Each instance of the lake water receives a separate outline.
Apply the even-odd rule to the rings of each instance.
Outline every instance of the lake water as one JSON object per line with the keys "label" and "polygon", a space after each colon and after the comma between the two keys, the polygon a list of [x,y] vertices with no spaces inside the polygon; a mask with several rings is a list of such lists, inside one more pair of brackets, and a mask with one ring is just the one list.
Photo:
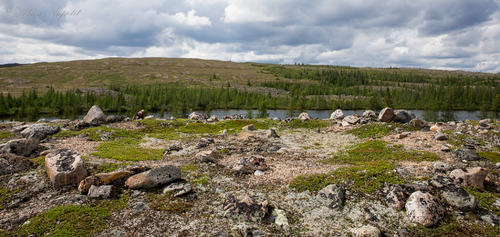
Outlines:
{"label": "lake water", "polygon": [[[472,120],[479,120],[479,111],[453,111],[457,121]],[[212,110],[209,115],[214,115],[219,118],[223,118],[224,116],[238,114],[246,115],[249,112],[246,110]],[[329,110],[307,110],[306,112],[313,118],[322,119],[328,119],[333,111]],[[282,119],[290,117],[290,111],[286,110],[268,110],[269,117],[273,118],[276,117]],[[167,119],[172,116],[172,112],[166,112],[162,114],[158,113],[150,113],[146,115],[152,115],[157,118],[163,118]],[[343,110],[344,115],[347,116],[354,114],[361,114],[366,110]],[[422,118],[425,111],[421,110],[411,110],[417,117]],[[62,117],[54,116],[41,116],[44,118],[51,120],[55,119],[59,119]],[[85,115],[83,114],[69,119],[82,119]],[[293,111],[292,116],[297,117],[301,111]],[[257,117],[258,111],[252,109],[253,117]],[[7,118],[5,119],[0,119],[0,121],[8,121],[12,120]],[[198,112],[206,114],[206,111],[194,111]],[[192,112],[191,110],[188,114]]]}

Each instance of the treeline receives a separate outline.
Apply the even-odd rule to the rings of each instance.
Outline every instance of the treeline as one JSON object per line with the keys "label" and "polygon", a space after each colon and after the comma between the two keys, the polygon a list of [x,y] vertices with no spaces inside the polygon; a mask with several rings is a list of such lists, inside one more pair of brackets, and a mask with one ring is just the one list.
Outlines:
{"label": "treeline", "polygon": [[[371,99],[370,106],[385,106],[383,98],[389,95],[395,108],[431,110],[477,110],[498,111],[499,104],[497,96],[500,95],[499,77],[491,76],[480,77],[476,76],[433,76],[422,74],[381,71],[372,71],[356,69],[327,69],[291,68],[283,66],[270,66],[263,69],[263,72],[272,74],[276,77],[275,81],[261,83],[262,86],[286,90],[295,95],[345,95],[366,97]],[[280,78],[298,79],[292,82],[279,80]],[[306,79],[314,81],[306,81],[300,79]]]}

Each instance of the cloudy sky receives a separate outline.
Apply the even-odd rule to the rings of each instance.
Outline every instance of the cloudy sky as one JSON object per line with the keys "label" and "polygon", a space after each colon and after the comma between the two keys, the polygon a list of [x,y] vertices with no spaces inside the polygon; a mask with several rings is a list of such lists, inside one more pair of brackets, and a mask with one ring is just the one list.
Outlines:
{"label": "cloudy sky", "polygon": [[0,0],[0,63],[25,63],[45,61],[61,61],[110,57],[178,57],[229,60],[239,62],[266,62],[292,64],[297,63],[383,67],[410,67],[493,72],[500,72],[500,0],[256,0],[173,0],[169,1],[151,0],[142,1],[124,0],[75,0],[71,1],[49,0]]}

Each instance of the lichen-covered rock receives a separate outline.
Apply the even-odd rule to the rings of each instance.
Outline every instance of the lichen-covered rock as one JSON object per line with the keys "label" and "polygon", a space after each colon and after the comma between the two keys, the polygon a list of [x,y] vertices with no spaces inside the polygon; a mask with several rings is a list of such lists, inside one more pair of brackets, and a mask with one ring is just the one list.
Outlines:
{"label": "lichen-covered rock", "polygon": [[330,117],[330,119],[335,120],[342,120],[344,118],[344,114],[342,110],[340,109],[338,109],[333,112],[332,113]]}
{"label": "lichen-covered rock", "polygon": [[411,194],[405,206],[407,211],[407,215],[412,222],[420,224],[426,227],[429,227],[438,223],[443,217],[443,209],[437,201],[435,197],[428,193],[424,193],[420,191],[417,191]]}
{"label": "lichen-covered rock", "polygon": [[489,172],[486,168],[478,167],[473,167],[475,168],[460,169],[456,169],[451,172],[449,176],[453,179],[458,183],[465,186],[477,188],[484,189],[484,181]]}
{"label": "lichen-covered rock", "polygon": [[192,112],[188,117],[188,119],[195,120],[207,120],[208,118],[208,116],[207,115],[196,112]]}
{"label": "lichen-covered rock", "polygon": [[268,202],[265,198],[258,196],[248,196],[244,197],[241,201],[236,200],[235,195],[230,194],[227,199],[224,205],[225,216],[229,216],[237,219],[242,218],[243,220],[255,222],[261,221],[266,215],[268,212]]}
{"label": "lichen-covered rock", "polygon": [[181,178],[182,171],[178,167],[170,165],[152,169],[148,171],[134,175],[128,178],[125,183],[126,186],[132,189],[138,189],[153,188],[165,184],[169,183],[177,179]]}
{"label": "lichen-covered rock", "polygon": [[53,188],[58,189],[63,186],[70,185],[78,185],[87,175],[86,169],[82,159],[78,152],[70,149],[59,149],[48,154],[45,158],[45,166],[47,174],[49,178],[53,185]]}
{"label": "lichen-covered rock", "polygon": [[308,113],[304,112],[300,114],[299,114],[298,118],[302,121],[312,120],[310,119],[312,119]]}
{"label": "lichen-covered rock", "polygon": [[287,216],[286,218],[286,213],[284,210],[278,209],[273,209],[272,213],[271,214],[270,222],[275,224],[280,227],[286,230],[290,229],[289,228],[289,224]]}
{"label": "lichen-covered rock", "polygon": [[83,122],[87,123],[91,125],[98,125],[101,123],[105,122],[106,118],[106,116],[98,105],[93,105],[95,106],[92,106],[83,119]]}
{"label": "lichen-covered rock", "polygon": [[250,157],[245,157],[239,160],[235,167],[233,168],[235,171],[239,171],[252,170],[252,171],[259,170],[263,171],[268,169],[266,162],[264,158],[259,156],[252,156]]}
{"label": "lichen-covered rock", "polygon": [[455,186],[456,185],[448,185],[443,188],[441,193],[442,197],[446,200],[447,203],[454,207],[464,211],[470,211],[476,208],[477,206],[477,201],[474,196],[466,192],[463,188]]}
{"label": "lichen-covered rock", "polygon": [[461,160],[471,161],[475,161],[480,159],[480,157],[478,153],[472,150],[464,149],[458,149],[452,153],[457,158]]}
{"label": "lichen-covered rock", "polygon": [[48,135],[52,135],[57,133],[61,130],[59,126],[53,126],[42,124],[35,124],[27,127],[20,132],[20,133],[24,138],[29,139],[36,139],[41,140],[45,139]]}
{"label": "lichen-covered rock", "polygon": [[175,197],[184,195],[190,193],[193,189],[191,184],[189,183],[174,183],[170,184],[163,189],[163,192],[164,194],[170,192],[175,192],[174,195]]}
{"label": "lichen-covered rock", "polygon": [[7,153],[14,154],[20,156],[28,157],[29,156],[38,148],[39,142],[37,139],[13,139],[15,140],[11,140],[5,144],[4,144],[0,150],[0,153]]}
{"label": "lichen-covered rock", "polygon": [[25,157],[19,156],[12,154],[0,154],[0,175],[11,174],[23,171],[29,169],[31,165],[31,161]]}
{"label": "lichen-covered rock", "polygon": [[380,113],[379,112],[378,120],[382,121],[383,122],[389,122],[391,121],[394,114],[392,109],[389,107],[385,107],[387,108],[382,109]]}
{"label": "lichen-covered rock", "polygon": [[111,185],[104,185],[98,186],[92,185],[89,190],[87,196],[91,198],[105,199],[109,199],[117,196],[118,194],[118,190],[115,186]]}
{"label": "lichen-covered rock", "polygon": [[351,232],[354,237],[378,237],[382,236],[381,231],[376,227],[371,225],[368,225],[357,228],[355,228],[351,229]]}
{"label": "lichen-covered rock", "polygon": [[404,189],[399,185],[390,185],[387,191],[386,198],[387,202],[394,208],[397,210],[401,210],[404,208],[405,204],[406,195]]}
{"label": "lichen-covered rock", "polygon": [[317,197],[317,199],[325,205],[332,209],[338,209],[344,204],[345,200],[345,191],[343,187],[338,185],[332,184],[330,184],[318,192]]}

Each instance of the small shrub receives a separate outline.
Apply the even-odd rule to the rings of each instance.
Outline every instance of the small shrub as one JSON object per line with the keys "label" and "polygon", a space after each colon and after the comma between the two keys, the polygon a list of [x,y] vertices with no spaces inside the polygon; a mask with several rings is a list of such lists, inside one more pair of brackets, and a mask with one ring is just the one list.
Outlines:
{"label": "small shrub", "polygon": [[149,205],[153,210],[162,211],[170,213],[177,214],[183,213],[189,210],[193,205],[191,202],[184,201],[183,199],[179,198],[175,198],[172,193],[168,193],[164,194],[148,194],[147,200],[148,198]]}
{"label": "small shrub", "polygon": [[37,157],[33,159],[30,160],[33,162],[33,163],[38,165],[39,166],[45,166],[45,157],[47,156],[39,156],[41,157]]}
{"label": "small shrub", "polygon": [[9,131],[1,131],[0,134],[0,140],[5,139],[11,138],[12,137],[16,135],[14,134]]}
{"label": "small shrub", "polygon": [[500,207],[496,206],[494,203],[496,200],[500,198],[500,194],[498,193],[489,192],[486,190],[480,190],[467,187],[463,187],[467,192],[475,197],[478,201],[480,205],[494,212],[495,214],[500,215]]}
{"label": "small shrub", "polygon": [[106,209],[110,211],[116,211],[123,210],[127,208],[129,204],[129,199],[130,199],[129,195],[121,195],[119,199],[105,200],[104,200],[97,206]]}
{"label": "small shrub", "polygon": [[496,163],[500,162],[500,152],[490,151],[485,151],[481,152],[478,152],[478,153],[480,156],[488,159],[494,163]]}

